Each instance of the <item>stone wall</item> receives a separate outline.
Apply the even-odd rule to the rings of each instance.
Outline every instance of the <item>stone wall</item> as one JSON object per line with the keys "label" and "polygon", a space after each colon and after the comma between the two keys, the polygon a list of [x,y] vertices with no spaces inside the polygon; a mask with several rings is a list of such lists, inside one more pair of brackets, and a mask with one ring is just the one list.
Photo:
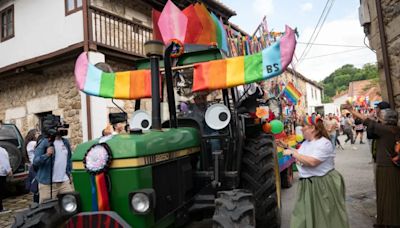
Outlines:
{"label": "stone wall", "polygon": [[[387,51],[389,56],[389,62],[393,93],[397,111],[400,111],[400,25],[400,0],[380,0],[381,4],[383,17]],[[371,24],[364,27],[371,46],[376,52],[377,56],[381,90],[383,100],[388,100],[388,90],[383,66],[384,66],[381,47],[381,43],[379,33],[379,29],[376,6],[375,0],[366,0],[371,20]]]}
{"label": "stone wall", "polygon": [[0,90],[0,120],[11,123],[15,123],[20,130],[22,135],[25,136],[29,129],[35,128],[39,128],[39,115],[42,113],[50,112],[63,118],[65,122],[70,124],[68,136],[73,147],[82,142],[82,135],[80,115],[81,105],[79,93],[75,86],[73,71],[74,64],[73,61],[30,73],[27,72],[1,79]]}

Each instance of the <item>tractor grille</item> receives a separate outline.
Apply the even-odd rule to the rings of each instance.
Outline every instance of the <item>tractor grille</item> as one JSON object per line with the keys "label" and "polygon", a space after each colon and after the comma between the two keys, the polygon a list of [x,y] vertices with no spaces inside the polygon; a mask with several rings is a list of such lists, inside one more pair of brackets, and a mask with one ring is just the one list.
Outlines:
{"label": "tractor grille", "polygon": [[190,157],[185,157],[164,163],[153,167],[153,186],[155,190],[156,195],[156,199],[155,220],[156,222],[171,212],[174,211],[185,202],[186,199],[191,197],[191,193],[193,188],[192,173],[192,167],[190,161]]}

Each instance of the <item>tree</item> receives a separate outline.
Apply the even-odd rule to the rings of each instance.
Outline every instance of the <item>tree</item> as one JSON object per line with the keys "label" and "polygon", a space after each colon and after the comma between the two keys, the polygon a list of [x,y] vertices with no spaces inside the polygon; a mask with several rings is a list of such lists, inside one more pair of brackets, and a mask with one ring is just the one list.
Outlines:
{"label": "tree", "polygon": [[378,74],[377,65],[374,63],[367,63],[360,69],[351,64],[347,64],[337,69],[322,81],[322,84],[324,88],[324,102],[330,102],[336,94],[347,90],[350,82],[369,79],[378,79]]}

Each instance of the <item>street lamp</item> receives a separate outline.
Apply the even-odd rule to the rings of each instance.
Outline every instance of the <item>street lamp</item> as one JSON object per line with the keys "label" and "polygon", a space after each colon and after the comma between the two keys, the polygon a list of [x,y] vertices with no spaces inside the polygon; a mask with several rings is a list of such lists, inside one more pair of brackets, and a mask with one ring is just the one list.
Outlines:
{"label": "street lamp", "polygon": [[150,40],[146,42],[145,41],[144,48],[147,57],[157,56],[159,57],[163,56],[164,50],[164,45],[161,41],[155,40]]}
{"label": "street lamp", "polygon": [[151,78],[152,106],[152,128],[154,129],[161,130],[161,124],[160,103],[160,83],[159,78],[160,74],[159,69],[159,58],[163,56],[164,46],[162,42],[154,40],[150,40],[144,44],[144,48],[146,55],[150,60]]}

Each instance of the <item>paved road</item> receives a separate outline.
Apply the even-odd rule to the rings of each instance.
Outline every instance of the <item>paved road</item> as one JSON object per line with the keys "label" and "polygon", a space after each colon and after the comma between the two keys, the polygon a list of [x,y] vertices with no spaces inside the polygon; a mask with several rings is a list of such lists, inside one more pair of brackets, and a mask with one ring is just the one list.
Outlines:
{"label": "paved road", "polygon": [[13,215],[17,212],[25,209],[29,207],[29,206],[32,202],[33,196],[30,194],[24,194],[26,195],[12,196],[8,197],[8,198],[3,200],[3,206],[8,209],[12,211],[10,212],[5,214],[1,214],[0,217],[0,228],[4,228],[11,227],[11,223],[12,225],[14,221]]}
{"label": "paved road", "polygon": [[[344,144],[344,150],[337,150],[337,156],[335,161],[337,170],[343,175],[346,186],[346,200],[347,210],[349,217],[350,224],[352,228],[361,228],[372,227],[374,222],[376,213],[375,194],[373,171],[373,167],[370,161],[371,161],[368,144],[361,145],[357,142],[354,146],[349,144]],[[294,201],[297,187],[297,173],[295,173],[295,184],[289,189],[282,190],[282,201],[283,205],[282,212],[282,223],[281,228],[289,228],[291,212],[294,206],[293,201]],[[342,143],[346,137],[340,136],[340,140]]]}

